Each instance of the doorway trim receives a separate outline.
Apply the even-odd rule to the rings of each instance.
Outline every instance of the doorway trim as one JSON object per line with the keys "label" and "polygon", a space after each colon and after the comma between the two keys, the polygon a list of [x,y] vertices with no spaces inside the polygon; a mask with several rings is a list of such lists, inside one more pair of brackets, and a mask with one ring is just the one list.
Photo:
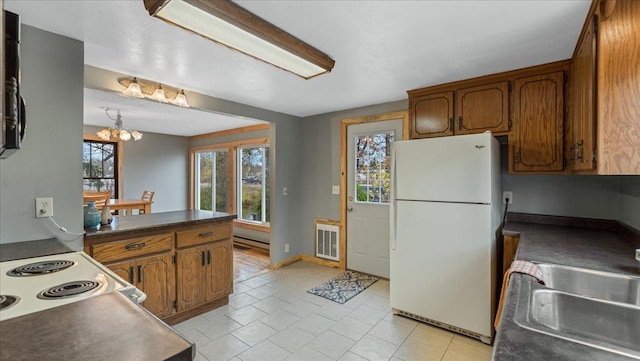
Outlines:
{"label": "doorway trim", "polygon": [[346,223],[347,209],[346,205],[347,201],[347,194],[346,190],[347,184],[346,172],[347,162],[347,130],[348,126],[352,125],[390,120],[399,119],[403,120],[402,140],[407,140],[409,135],[409,126],[408,111],[398,111],[376,115],[342,119],[341,122],[341,133],[340,168],[340,187],[341,191],[340,214],[340,238],[342,241],[340,247],[340,257],[339,266],[341,270],[346,270],[346,259],[347,241]]}

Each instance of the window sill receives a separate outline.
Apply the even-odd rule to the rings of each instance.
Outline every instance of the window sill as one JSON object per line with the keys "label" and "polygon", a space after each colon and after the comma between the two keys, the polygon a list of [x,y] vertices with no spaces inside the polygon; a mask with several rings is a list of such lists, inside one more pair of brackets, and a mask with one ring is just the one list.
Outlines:
{"label": "window sill", "polygon": [[270,226],[268,223],[264,224],[262,223],[258,223],[241,220],[237,219],[233,221],[233,225],[236,227],[250,229],[267,233],[270,233]]}

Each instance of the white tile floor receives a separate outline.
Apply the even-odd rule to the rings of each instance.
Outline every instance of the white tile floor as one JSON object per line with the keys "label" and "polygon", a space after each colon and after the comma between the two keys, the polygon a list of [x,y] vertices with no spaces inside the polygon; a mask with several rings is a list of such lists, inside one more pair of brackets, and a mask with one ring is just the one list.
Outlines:
{"label": "white tile floor", "polygon": [[244,361],[299,360],[303,361],[344,360],[464,361],[491,360],[491,347],[473,339],[453,333],[392,314],[389,304],[389,282],[384,280],[379,281],[343,305],[305,292],[309,289],[339,274],[339,270],[301,261],[291,265],[236,284],[228,305],[222,307],[173,326],[186,337],[196,343],[197,361],[240,360]]}

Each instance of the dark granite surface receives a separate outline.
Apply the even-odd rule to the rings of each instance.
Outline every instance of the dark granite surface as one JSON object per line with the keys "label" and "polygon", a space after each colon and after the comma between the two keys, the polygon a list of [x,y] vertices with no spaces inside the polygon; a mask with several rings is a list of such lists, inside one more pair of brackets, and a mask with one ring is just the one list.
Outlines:
{"label": "dark granite surface", "polygon": [[118,292],[113,292],[47,310],[7,320],[0,322],[0,360],[4,360],[99,361],[126,360],[149,361],[168,360],[183,361],[192,360],[195,353],[195,346],[177,334],[168,326]]}
{"label": "dark granite surface", "polygon": [[98,229],[86,229],[85,240],[91,240],[123,233],[132,234],[130,233],[142,232],[186,225],[194,225],[231,220],[236,218],[236,215],[231,215],[227,213],[196,210],[187,210],[185,211],[177,211],[154,213],[132,216],[120,217],[122,216],[114,216],[111,225],[102,227]]}
{"label": "dark granite surface", "polygon": [[[502,233],[506,235],[520,235],[520,239],[516,259],[560,264],[640,276],[640,263],[634,260],[634,244],[612,231],[587,229],[574,227],[517,222],[508,222]],[[524,282],[535,282],[533,278],[525,275],[513,274],[510,280],[499,329],[494,345],[493,361],[543,360],[592,361],[630,360],[634,359],[525,329],[516,324],[513,320],[518,302],[518,289]]]}
{"label": "dark granite surface", "polygon": [[32,241],[0,244],[0,262],[36,257],[45,256],[63,253],[73,252],[73,250],[71,249],[58,239],[53,238],[51,239],[47,239]]}

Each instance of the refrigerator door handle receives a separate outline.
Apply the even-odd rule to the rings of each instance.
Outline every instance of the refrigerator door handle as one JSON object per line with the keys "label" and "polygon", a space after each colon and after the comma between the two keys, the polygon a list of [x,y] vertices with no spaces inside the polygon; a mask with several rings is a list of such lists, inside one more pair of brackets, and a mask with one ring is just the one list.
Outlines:
{"label": "refrigerator door handle", "polygon": [[392,146],[391,162],[390,166],[391,170],[391,196],[390,217],[390,243],[391,250],[396,250],[397,244],[397,230],[397,222],[396,213],[397,213],[395,209],[397,205],[396,198],[396,156],[395,147]]}

